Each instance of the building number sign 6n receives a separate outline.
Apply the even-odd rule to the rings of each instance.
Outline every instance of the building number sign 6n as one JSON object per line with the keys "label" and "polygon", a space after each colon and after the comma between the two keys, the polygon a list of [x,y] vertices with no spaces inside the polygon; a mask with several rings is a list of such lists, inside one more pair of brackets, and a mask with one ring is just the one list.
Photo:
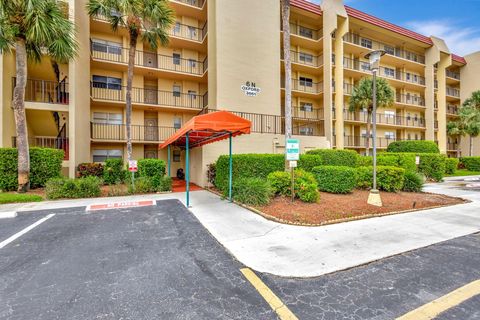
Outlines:
{"label": "building number sign 6n", "polygon": [[262,90],[258,87],[257,87],[255,82],[248,81],[247,80],[245,84],[241,86],[241,90],[245,93],[246,96],[253,97],[257,96],[261,91]]}

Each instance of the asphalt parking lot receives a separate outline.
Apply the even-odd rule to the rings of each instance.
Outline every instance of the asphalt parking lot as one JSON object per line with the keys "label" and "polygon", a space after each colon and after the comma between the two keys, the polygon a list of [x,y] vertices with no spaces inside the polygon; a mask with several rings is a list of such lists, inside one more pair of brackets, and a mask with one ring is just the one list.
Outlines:
{"label": "asphalt parking lot", "polygon": [[[178,200],[161,200],[156,206],[98,211],[86,213],[85,207],[22,213],[17,218],[0,220],[0,261],[0,319],[277,319],[282,316],[271,305],[271,298],[262,296],[242,272],[245,267],[231,256]],[[286,278],[257,273],[260,279],[294,317],[284,319],[394,319],[401,316],[480,278],[480,235],[474,234],[381,260],[362,266],[315,278],[302,279]],[[480,296],[475,295],[439,314],[436,319],[480,320]],[[6,240],[39,221],[44,221],[25,233],[5,244]]]}

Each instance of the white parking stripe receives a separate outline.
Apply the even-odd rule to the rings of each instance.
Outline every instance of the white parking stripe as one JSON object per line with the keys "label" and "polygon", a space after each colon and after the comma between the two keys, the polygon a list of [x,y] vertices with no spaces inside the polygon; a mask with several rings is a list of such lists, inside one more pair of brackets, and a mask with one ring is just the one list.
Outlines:
{"label": "white parking stripe", "polygon": [[5,240],[1,242],[0,243],[0,249],[1,249],[18,238],[30,231],[34,228],[46,221],[56,215],[54,214],[50,214],[39,220],[33,224],[29,226],[17,233]]}

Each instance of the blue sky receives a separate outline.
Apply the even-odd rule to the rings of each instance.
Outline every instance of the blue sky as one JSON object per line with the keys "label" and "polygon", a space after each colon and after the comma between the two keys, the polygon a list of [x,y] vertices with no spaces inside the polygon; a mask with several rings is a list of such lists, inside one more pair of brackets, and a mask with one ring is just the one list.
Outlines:
{"label": "blue sky", "polygon": [[[461,55],[465,55],[476,51],[480,51],[480,0],[395,0],[344,0],[345,4],[388,21],[418,32],[427,36],[433,35],[444,39],[452,52]],[[308,0],[319,4],[320,0]]]}

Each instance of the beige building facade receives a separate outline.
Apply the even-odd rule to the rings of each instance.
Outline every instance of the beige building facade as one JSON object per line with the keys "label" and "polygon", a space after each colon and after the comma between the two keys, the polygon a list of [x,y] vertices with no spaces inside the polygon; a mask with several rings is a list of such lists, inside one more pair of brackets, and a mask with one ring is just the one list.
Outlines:
{"label": "beige building facade", "polygon": [[[348,100],[353,88],[361,78],[371,76],[365,54],[379,48],[388,52],[382,59],[379,75],[387,79],[395,91],[395,104],[390,108],[377,110],[377,144],[382,150],[395,140],[436,140],[443,154],[455,155],[457,140],[446,135],[446,123],[455,118],[458,107],[473,91],[479,90],[480,52],[463,57],[453,54],[442,39],[420,35],[344,5],[341,0],[324,0],[320,6],[303,0],[291,0],[292,8],[290,18],[293,104],[293,134],[300,139],[303,151],[315,148],[346,148],[365,153],[366,113],[348,111]],[[167,152],[157,146],[195,115],[218,110],[229,110],[252,121],[252,134],[234,139],[234,153],[284,153],[284,72],[280,0],[171,0],[170,4],[178,17],[170,32],[170,45],[153,50],[144,43],[138,41],[134,75],[132,133],[134,158],[167,158]],[[128,45],[126,30],[113,31],[103,18],[89,18],[85,10],[86,0],[69,0],[70,17],[76,24],[80,49],[78,57],[68,64],[58,64],[45,57],[40,64],[29,63],[26,95],[27,121],[30,145],[65,149],[64,173],[74,177],[77,164],[84,162],[101,162],[109,158],[126,157],[125,96],[127,71]],[[5,53],[0,58],[0,128],[0,147],[15,146],[15,130],[11,104],[15,73],[14,55]],[[192,180],[201,185],[206,185],[205,168],[220,155],[229,152],[227,143],[221,142],[192,150]],[[172,150],[172,174],[184,166],[184,150]],[[474,150],[480,155],[480,145],[476,140]],[[461,147],[465,155],[469,145],[462,143]]]}

